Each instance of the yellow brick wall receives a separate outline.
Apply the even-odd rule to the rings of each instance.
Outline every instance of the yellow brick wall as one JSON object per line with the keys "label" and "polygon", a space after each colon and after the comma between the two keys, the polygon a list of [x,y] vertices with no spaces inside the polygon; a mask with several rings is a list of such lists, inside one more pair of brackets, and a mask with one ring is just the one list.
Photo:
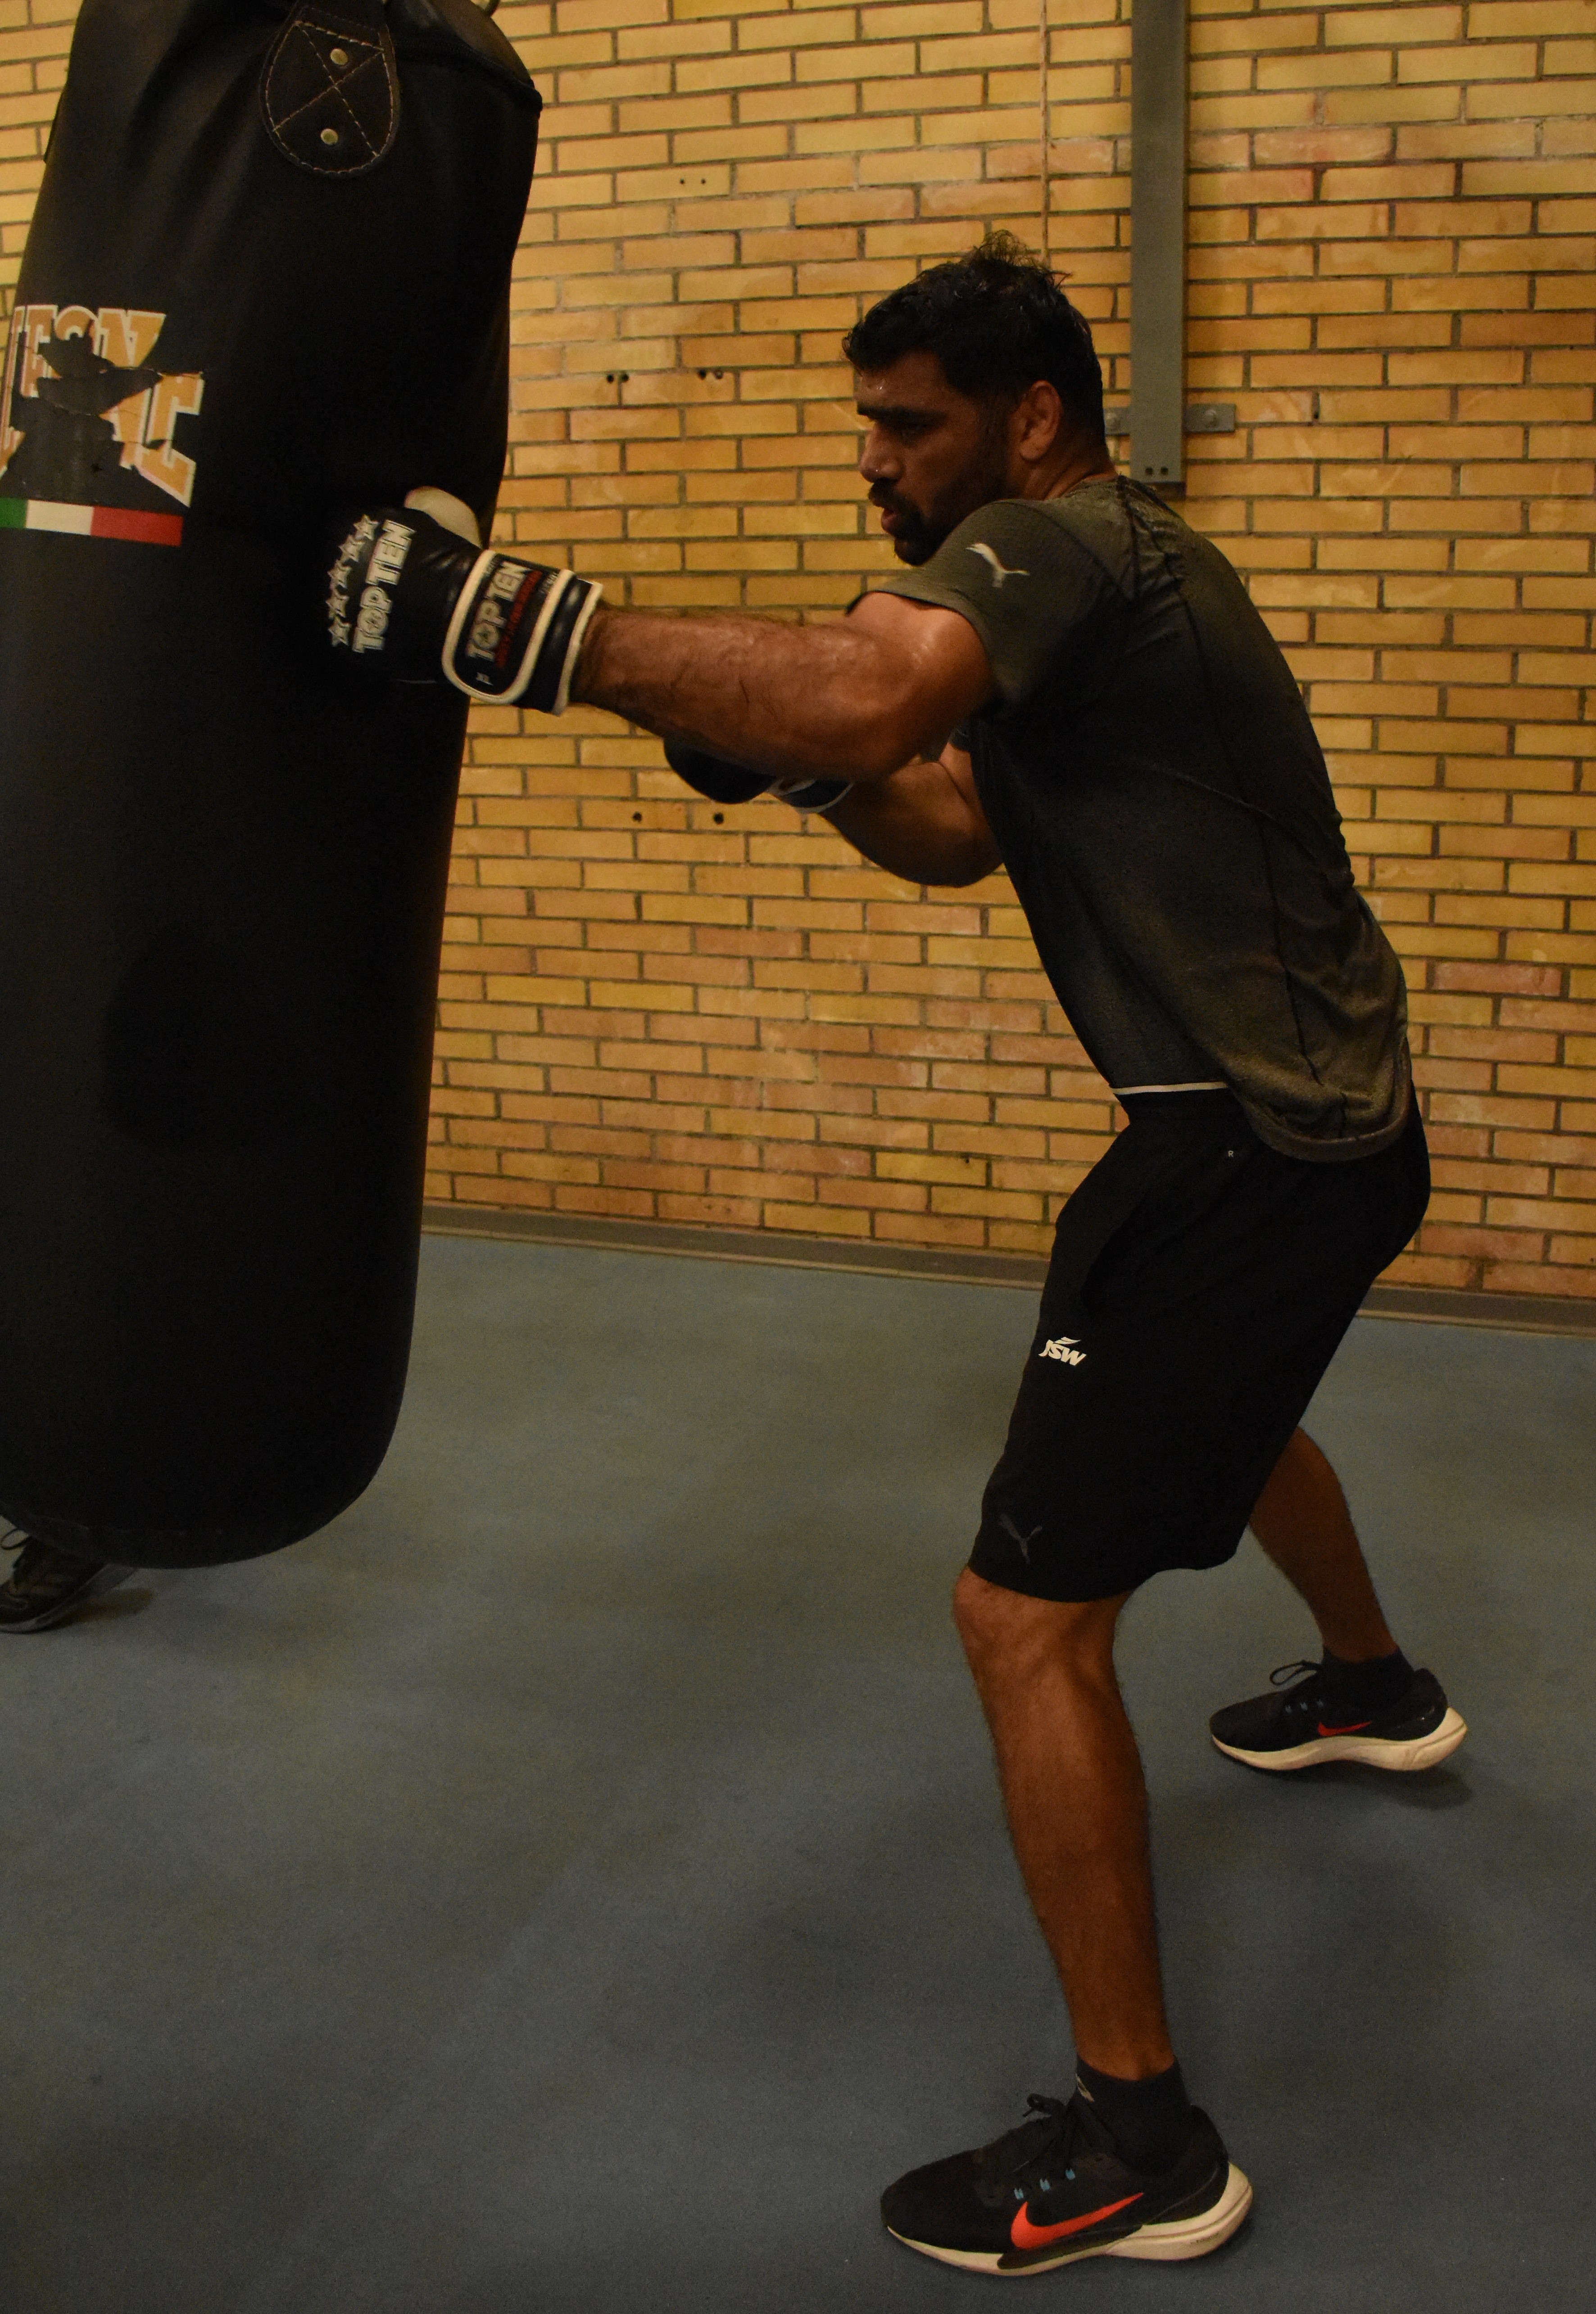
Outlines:
{"label": "yellow brick wall", "polygon": [[[1193,0],[1189,391],[1238,404],[1238,433],[1195,439],[1186,514],[1225,546],[1289,651],[1331,757],[1354,857],[1408,971],[1438,1189],[1419,1247],[1392,1274],[1415,1283],[1596,1294],[1596,783],[1589,774],[1596,357],[1596,4],[1588,0],[1424,0],[1408,6]],[[504,712],[478,719],[467,766],[444,989],[432,1195],[484,1204],[1028,1250],[1112,1127],[1111,1102],[1052,1003],[1006,882],[930,896],[864,867],[823,826],[765,803],[723,813],[685,797],[651,741],[580,711],[557,725]],[[561,0],[500,13],[548,99],[543,146],[518,270],[513,449],[501,529],[604,578],[613,600],[830,615],[888,558],[863,523],[841,333],[870,298],[1001,222],[1038,240],[1038,0],[892,0],[856,6],[725,6],[725,0]],[[1097,330],[1115,400],[1128,393],[1129,0],[1048,0],[1049,244]],[[49,0],[0,0],[0,261],[13,280],[72,11]]]}

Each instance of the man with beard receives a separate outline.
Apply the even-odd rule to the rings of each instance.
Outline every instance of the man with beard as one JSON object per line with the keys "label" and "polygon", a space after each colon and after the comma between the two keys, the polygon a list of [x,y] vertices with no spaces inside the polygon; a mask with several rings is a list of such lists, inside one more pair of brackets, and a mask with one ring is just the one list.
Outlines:
{"label": "man with beard", "polygon": [[[1131,1121],[1063,1210],[1031,1353],[955,1611],[992,1736],[1017,1857],[1071,2010],[1079,2070],[1071,2098],[1037,2098],[1014,2132],[902,2178],[882,2204],[893,2233],[939,2260],[1011,2274],[1096,2255],[1175,2260],[1212,2250],[1241,2223],[1251,2189],[1183,2085],[1162,2003],[1141,1762],[1114,1674],[1114,1629],[1127,1597],[1156,1572],[1227,1561],[1248,1524],[1312,1613],[1323,1653],[1292,1686],[1218,1712],[1212,1736],[1231,1757],[1273,1771],[1345,1757],[1410,1771],[1444,1758],[1466,1731],[1432,1675],[1411,1665],[1384,1621],[1334,1471],[1297,1424],[1370,1284],[1417,1229],[1429,1189],[1424,1136],[1411,1088],[1401,968],[1354,887],[1322,756],[1289,670],[1229,563],[1154,495],[1117,477],[1106,448],[1100,374],[1084,318],[1018,244],[999,238],[885,297],[846,339],[866,430],[860,468],[905,572],[863,596],[842,622],[823,627],[611,611],[587,601],[568,655],[532,639],[542,699],[589,701],[662,734],[682,775],[721,801],[779,789],[900,878],[966,886],[1006,865],[1063,1007]],[[432,563],[402,577],[391,631],[458,637],[479,567],[456,553],[441,589]],[[516,663],[497,614],[489,624],[499,669]]]}

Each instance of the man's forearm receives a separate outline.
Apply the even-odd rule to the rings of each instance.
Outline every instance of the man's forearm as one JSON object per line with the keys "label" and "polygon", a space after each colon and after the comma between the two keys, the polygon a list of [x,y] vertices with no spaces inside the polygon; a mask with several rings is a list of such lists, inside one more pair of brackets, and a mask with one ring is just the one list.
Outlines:
{"label": "man's forearm", "polygon": [[856,788],[825,816],[841,835],[872,862],[912,883],[957,887],[974,883],[1001,865],[1001,853],[983,820],[974,812],[941,762],[917,761],[903,767],[884,782]]}
{"label": "man's forearm", "polygon": [[862,619],[803,628],[745,615],[679,616],[600,608],[588,628],[570,695],[666,736],[684,739],[732,762],[785,776],[833,777],[867,782],[883,779],[910,758],[937,746],[964,708],[963,685],[950,684],[919,637],[885,636]]}

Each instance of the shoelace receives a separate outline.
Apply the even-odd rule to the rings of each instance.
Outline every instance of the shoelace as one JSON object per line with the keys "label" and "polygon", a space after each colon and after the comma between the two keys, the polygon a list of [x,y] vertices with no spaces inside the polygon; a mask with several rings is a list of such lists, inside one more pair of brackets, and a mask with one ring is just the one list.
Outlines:
{"label": "shoelace", "polygon": [[1317,1711],[1320,1699],[1313,1692],[1312,1679],[1323,1667],[1318,1664],[1301,1660],[1277,1668],[1270,1674],[1271,1686],[1279,1689],[1303,1674],[1299,1686],[1283,1697],[1283,1708],[1288,1711],[1310,1708]]}
{"label": "shoelace", "polygon": [[1068,2103],[1054,2098],[1033,2094],[1027,2098],[1027,2119],[978,2153],[977,2196],[990,2205],[1006,2204],[1015,2197],[1016,2182],[1027,2170],[1066,2169],[1076,2142],[1083,2136],[1078,2116]]}

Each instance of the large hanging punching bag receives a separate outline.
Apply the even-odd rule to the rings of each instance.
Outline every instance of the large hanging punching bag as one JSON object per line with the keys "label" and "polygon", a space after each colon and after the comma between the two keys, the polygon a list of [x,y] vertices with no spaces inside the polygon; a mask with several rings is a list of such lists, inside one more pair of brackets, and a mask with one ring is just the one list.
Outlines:
{"label": "large hanging punching bag", "polygon": [[489,517],[506,450],[508,275],[532,172],[539,100],[511,46],[467,0],[84,0],[9,332],[0,405],[0,1515],[73,1550],[135,1565],[192,1566],[259,1555],[312,1533],[364,1489],[384,1456],[403,1393],[417,1262],[433,1007],[449,839],[467,703],[444,689],[346,687],[316,656],[315,545],[335,503],[394,501],[428,482]]}

